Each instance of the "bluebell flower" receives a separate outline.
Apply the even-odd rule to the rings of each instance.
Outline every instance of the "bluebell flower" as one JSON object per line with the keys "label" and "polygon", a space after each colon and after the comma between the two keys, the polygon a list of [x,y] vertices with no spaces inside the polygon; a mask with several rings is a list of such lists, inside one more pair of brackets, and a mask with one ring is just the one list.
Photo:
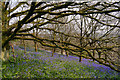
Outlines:
{"label": "bluebell flower", "polygon": [[32,67],[31,72],[33,69]]}
{"label": "bluebell flower", "polygon": [[20,65],[20,63],[17,64]]}
{"label": "bluebell flower", "polygon": [[39,73],[38,69],[37,72]]}
{"label": "bluebell flower", "polygon": [[26,71],[28,71],[27,68]]}
{"label": "bluebell flower", "polygon": [[17,59],[18,55],[18,53],[16,56]]}
{"label": "bluebell flower", "polygon": [[30,67],[32,66],[28,67],[28,68],[32,68]]}

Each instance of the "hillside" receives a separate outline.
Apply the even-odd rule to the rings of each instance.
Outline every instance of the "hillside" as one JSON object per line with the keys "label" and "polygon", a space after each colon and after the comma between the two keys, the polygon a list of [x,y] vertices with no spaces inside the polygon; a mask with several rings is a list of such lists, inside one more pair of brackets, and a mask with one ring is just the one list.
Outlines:
{"label": "hillside", "polygon": [[[27,50],[27,54],[25,57],[23,49],[17,46],[15,47],[16,63],[13,63],[3,62],[3,66],[2,74],[3,78],[118,78],[118,73],[115,71],[114,71],[108,67],[105,66],[97,63],[98,62],[93,62],[92,60],[84,59],[80,63],[79,60],[78,62],[79,58],[75,56],[71,56],[71,55],[68,57],[64,55],[61,55],[56,53],[55,52],[53,57],[51,57],[51,52],[49,52],[42,50],[37,51],[39,52],[34,52],[33,50],[28,48]],[[11,60],[13,59],[11,56]],[[12,55],[13,54],[9,55],[12,56]]]}

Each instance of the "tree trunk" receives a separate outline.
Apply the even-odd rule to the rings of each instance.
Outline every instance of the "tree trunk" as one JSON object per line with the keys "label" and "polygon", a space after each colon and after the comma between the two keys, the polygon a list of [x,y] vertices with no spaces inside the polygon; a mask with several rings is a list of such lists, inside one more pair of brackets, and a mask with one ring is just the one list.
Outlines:
{"label": "tree trunk", "polygon": [[[105,60],[107,60],[107,55],[105,53]],[[106,61],[105,62],[106,64]]]}
{"label": "tree trunk", "polygon": [[35,52],[37,52],[37,43],[38,42],[34,41],[35,47]]}
{"label": "tree trunk", "polygon": [[67,51],[66,49],[65,52],[66,56],[70,56],[69,55]]}
{"label": "tree trunk", "polygon": [[61,49],[61,53],[63,56],[63,49]]}
{"label": "tree trunk", "polygon": [[24,51],[25,57],[26,55],[26,45],[23,39]]}
{"label": "tree trunk", "polygon": [[[93,56],[95,59],[95,53],[93,49]],[[93,61],[95,61],[94,58]]]}
{"label": "tree trunk", "polygon": [[[118,44],[120,44],[120,33],[118,36]],[[120,56],[118,56],[118,61],[117,61],[120,66]],[[120,55],[120,45],[118,48],[118,55]],[[120,72],[118,72],[118,77],[120,77]],[[118,67],[117,67],[119,71],[120,69],[119,65]],[[120,29],[119,28],[119,30],[120,30]]]}
{"label": "tree trunk", "polygon": [[24,53],[26,57],[26,46],[24,42]]}
{"label": "tree trunk", "polygon": [[14,48],[13,44],[11,44],[12,51],[13,55],[14,61],[16,61],[15,57]]}
{"label": "tree trunk", "polygon": [[57,49],[53,48],[52,53],[52,57],[53,57],[56,50]]}
{"label": "tree trunk", "polygon": [[10,50],[9,46],[10,47],[8,43],[4,48],[5,49],[2,49],[1,59],[4,61],[9,60],[9,48]]}
{"label": "tree trunk", "polygon": [[82,60],[82,56],[79,56],[79,62],[83,61]]}
{"label": "tree trunk", "polygon": [[100,60],[101,56],[101,52],[98,52],[99,58]]}
{"label": "tree trunk", "polygon": [[5,54],[4,51],[2,51],[0,56],[1,58],[1,60],[5,61],[4,54]]}
{"label": "tree trunk", "polygon": [[[37,50],[38,46],[36,41],[34,42],[35,44],[35,52],[39,51]],[[38,28],[36,28],[36,35],[34,30],[34,36],[35,34],[37,38],[38,36]]]}

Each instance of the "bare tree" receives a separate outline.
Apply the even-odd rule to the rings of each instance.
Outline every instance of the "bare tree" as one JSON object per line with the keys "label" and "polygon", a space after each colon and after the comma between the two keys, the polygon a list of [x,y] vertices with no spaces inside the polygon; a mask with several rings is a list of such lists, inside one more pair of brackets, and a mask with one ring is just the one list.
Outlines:
{"label": "bare tree", "polygon": [[[114,52],[118,53],[118,51],[116,51],[113,49],[119,46],[118,42],[113,42],[117,39],[116,38],[115,36],[111,38],[106,38],[105,36],[109,35],[115,28],[120,28],[119,22],[118,20],[120,19],[118,15],[115,15],[120,13],[120,8],[118,5],[120,2],[79,2],[81,3],[73,2],[52,2],[54,3],[46,2],[31,2],[17,3],[14,8],[9,7],[11,0],[10,1],[10,2],[3,2],[2,5],[3,6],[2,13],[2,22],[3,20],[2,29],[2,46],[3,50],[9,46],[8,42],[16,39],[20,39],[35,41],[40,43],[41,45],[54,48],[58,48],[62,50],[66,50],[71,52],[75,55],[84,57],[85,58],[89,58],[99,62],[100,63],[110,67],[111,68],[119,72],[120,72],[120,70],[115,67],[116,66],[120,66],[119,64],[115,63],[112,59],[112,52]],[[81,37],[79,36],[74,35],[70,35],[66,33],[59,31],[55,31],[54,29],[44,28],[41,27],[50,24],[67,24],[70,22],[68,21],[66,22],[58,20],[66,16],[70,16],[71,15],[77,15],[84,16],[87,20],[88,18],[88,24],[86,24],[87,28],[88,29],[83,32],[81,29],[82,32],[82,36],[84,36],[86,36],[82,38],[82,47],[78,44],[75,44],[75,41],[71,41],[74,40],[81,39]],[[62,36],[61,39],[63,36],[67,36],[71,38],[72,39],[68,42],[60,39],[60,40],[55,39],[55,40],[48,38],[37,37],[37,36],[31,33],[26,33],[29,31],[31,31],[36,28],[39,29],[51,30],[56,33],[58,33]],[[101,25],[95,29],[103,27],[100,26],[108,27],[110,27],[109,30],[104,32],[104,34],[98,38],[95,38],[91,37],[94,32],[94,28],[90,26],[91,22],[90,24],[89,20],[92,20],[97,23],[96,27],[97,26]],[[102,53],[100,54],[105,54],[107,55],[107,59],[103,58],[104,57],[98,58],[93,55],[93,51],[98,52],[96,51],[101,51]],[[105,17],[106,14],[106,17],[110,17],[114,20],[118,22],[116,23],[109,20],[109,25],[104,18],[99,19],[100,16]],[[23,28],[25,24],[29,25],[34,24],[31,22],[35,22],[35,18],[36,19],[41,19],[38,21],[36,21],[36,23],[38,23],[31,27]],[[9,24],[11,20],[20,16],[21,17],[20,20],[12,21],[15,23]],[[112,44],[115,44],[112,46],[104,46],[104,43],[107,42],[110,44],[110,40]],[[18,8],[22,6],[23,4],[24,5],[23,7],[24,9],[18,12],[17,11]],[[53,17],[46,17],[47,14],[51,15]],[[92,44],[96,44],[95,45],[94,47],[89,46]],[[80,55],[80,51],[81,53],[83,55]],[[109,53],[105,52],[108,51],[109,51]],[[85,35],[83,33],[87,33]],[[93,14],[94,16],[91,15]],[[28,36],[30,37],[25,37]],[[100,43],[97,42],[99,41]],[[85,41],[85,44],[83,44],[84,43]],[[68,46],[70,47],[65,47]]]}

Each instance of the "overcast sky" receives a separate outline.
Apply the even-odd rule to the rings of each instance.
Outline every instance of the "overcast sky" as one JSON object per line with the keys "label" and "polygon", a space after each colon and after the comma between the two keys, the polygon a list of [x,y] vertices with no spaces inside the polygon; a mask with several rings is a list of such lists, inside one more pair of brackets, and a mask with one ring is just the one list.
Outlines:
{"label": "overcast sky", "polygon": [[[112,2],[120,1],[120,0],[32,0],[38,2],[43,1],[47,2],[54,1],[65,1],[70,2],[75,1],[80,2],[93,1],[98,1],[109,2],[107,1]],[[31,1],[29,0],[13,0],[12,1],[18,2],[22,2]],[[0,0],[4,2],[7,1],[9,0],[7,0]]]}
{"label": "overcast sky", "polygon": [[[13,0],[15,1],[12,0],[11,6],[10,7],[12,8],[16,6],[18,2],[18,0]],[[18,19],[19,18],[14,18],[10,20],[10,25],[14,23],[15,23],[15,20],[17,23]],[[14,12],[18,12],[19,10],[19,13],[22,9],[23,8],[19,8]],[[106,32],[105,31],[104,29],[103,32],[100,31],[102,33]],[[114,0],[108,0],[111,1],[116,1]],[[24,10],[26,9],[28,8],[24,8]],[[21,19],[23,18],[22,16]],[[119,13],[119,15],[120,15],[120,14]],[[76,25],[75,24],[75,26],[76,26]],[[30,27],[30,26],[29,25],[29,27]],[[98,31],[98,32],[99,32],[99,31]]]}

